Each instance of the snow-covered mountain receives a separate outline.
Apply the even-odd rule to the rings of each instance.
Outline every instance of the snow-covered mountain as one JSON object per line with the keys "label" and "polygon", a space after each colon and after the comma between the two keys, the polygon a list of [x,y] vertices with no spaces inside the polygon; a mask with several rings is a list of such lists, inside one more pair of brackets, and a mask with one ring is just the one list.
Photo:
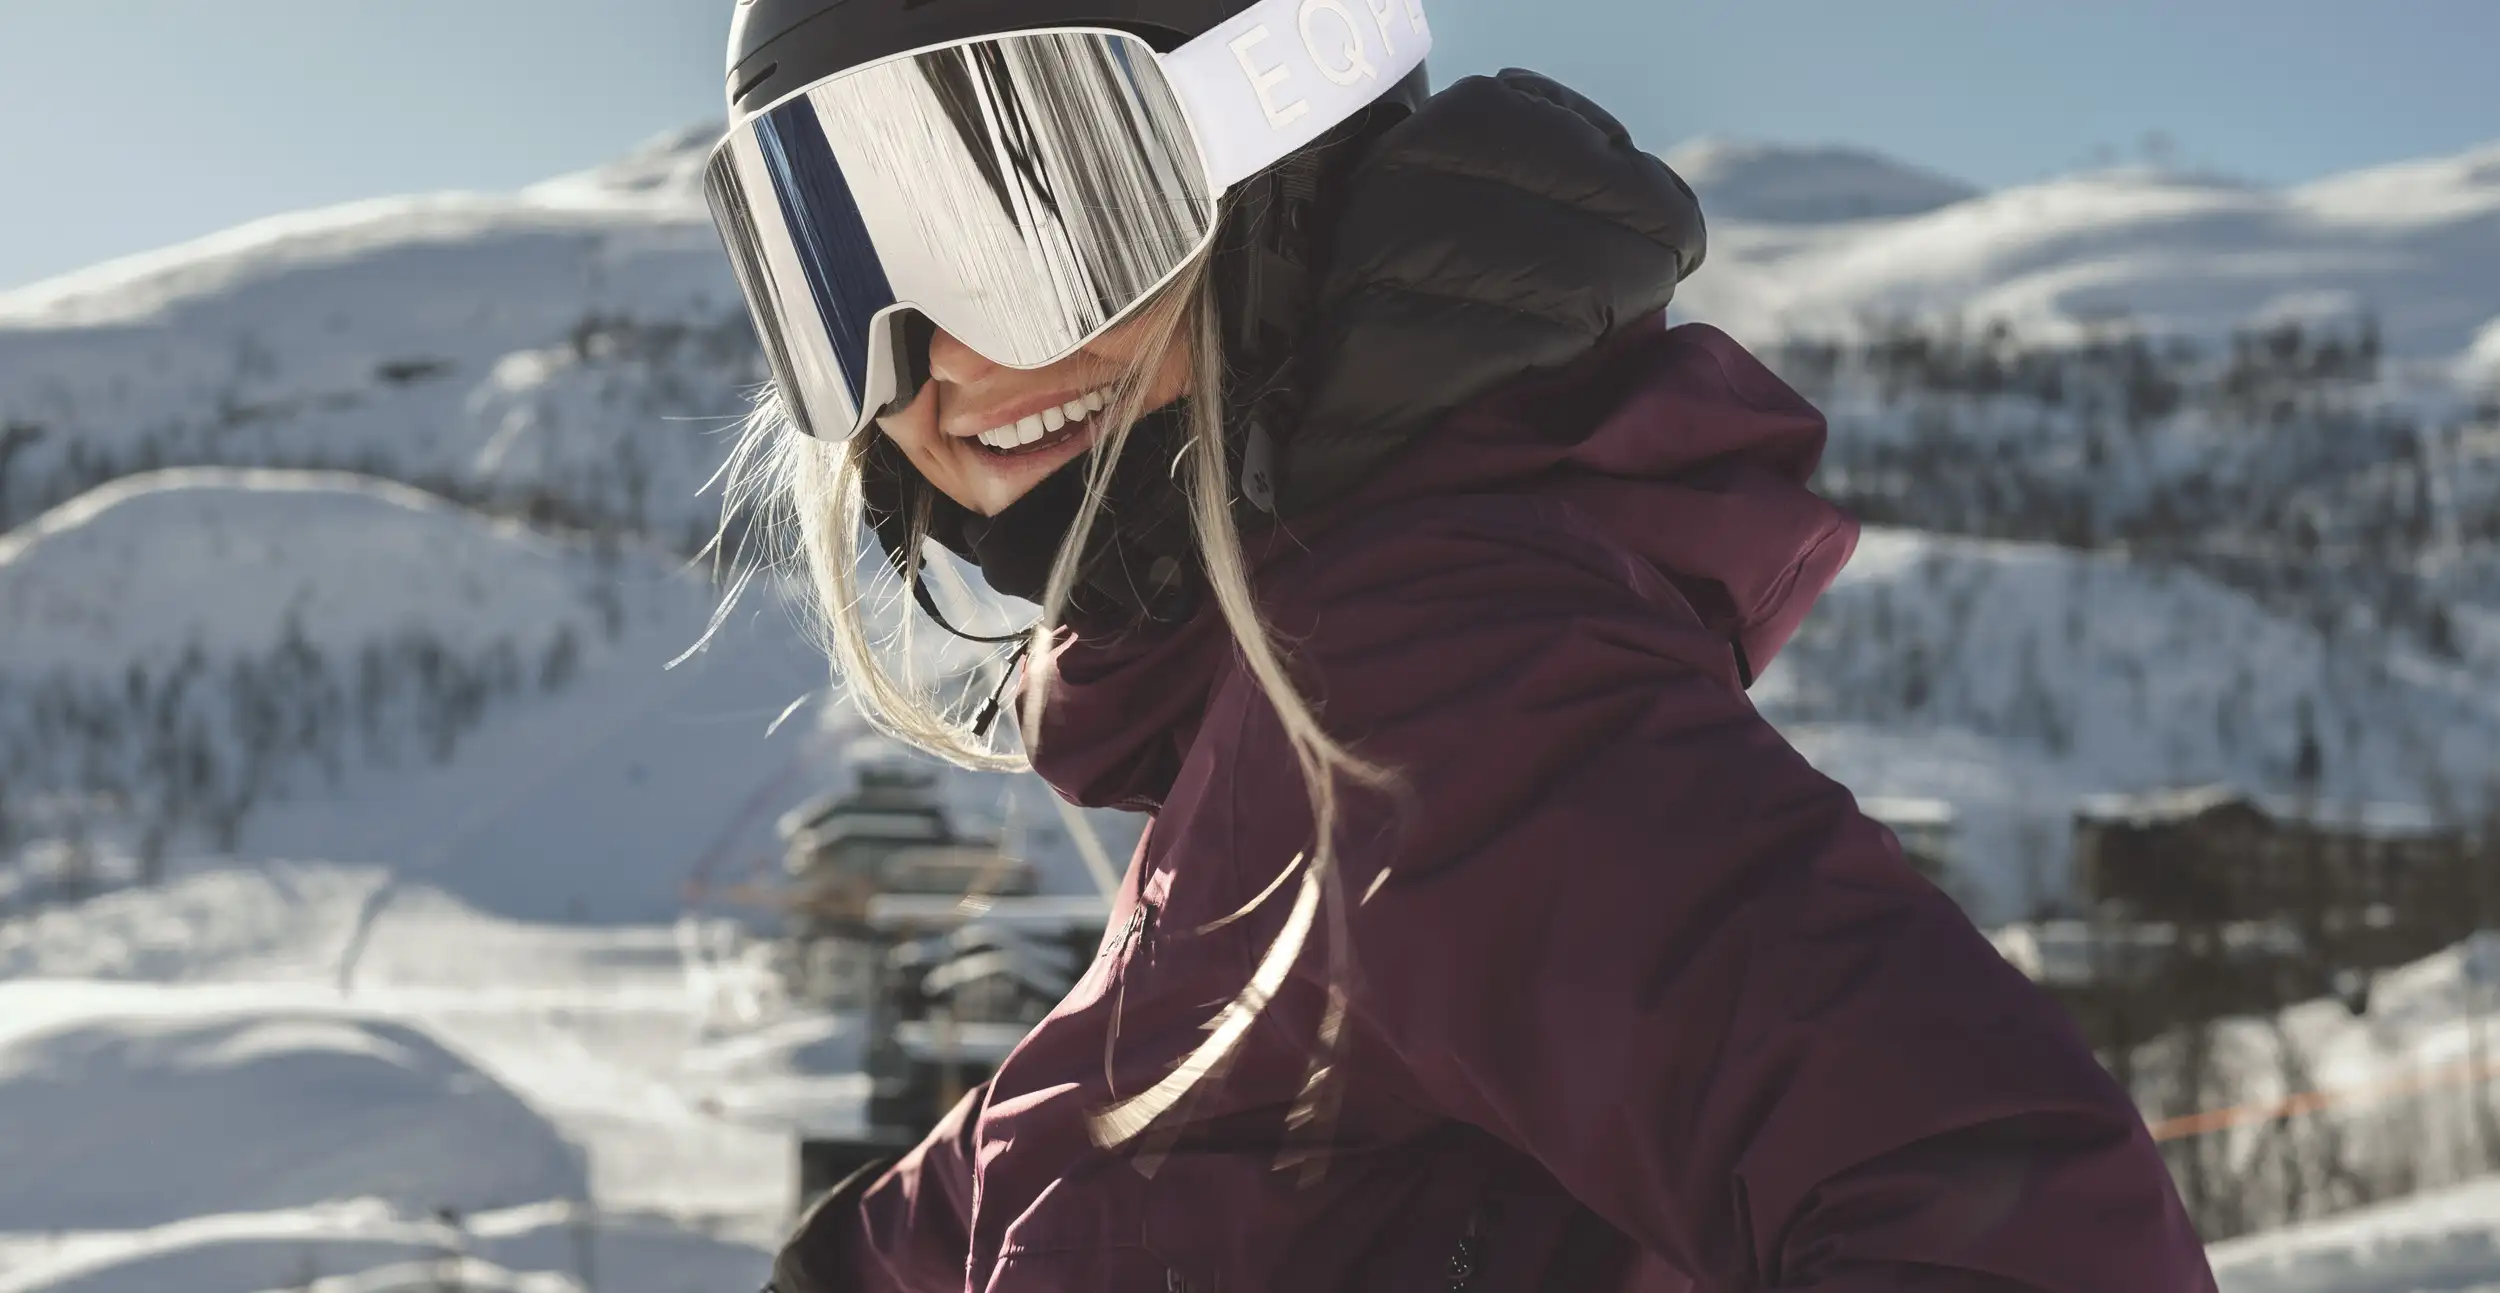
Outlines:
{"label": "snow-covered mountain", "polygon": [[507,195],[446,195],[378,200],[263,221],[0,296],[0,528],[14,525],[115,475],[162,466],[212,465],[350,469],[407,481],[490,508],[545,520],[651,532],[683,548],[711,509],[693,498],[723,446],[702,432],[733,422],[761,371],[743,311],[687,168],[700,153],[674,136],[614,166]]}
{"label": "snow-covered mountain", "polygon": [[2373,803],[2480,791],[2475,771],[2500,766],[2500,695],[2487,674],[2389,642],[2362,651],[2190,569],[2133,563],[2122,555],[1877,528],[1866,533],[1856,557],[1754,694],[1810,759],[1861,794],[1944,798],[1961,812],[1961,897],[1982,913],[2029,911],[2065,891],[2065,825],[2079,798],[2102,789],[2225,782],[2255,787],[2292,785],[2304,742],[2312,745],[2334,798]]}
{"label": "snow-covered mountain", "polygon": [[[2124,319],[2146,334],[2220,341],[2234,328],[2267,321],[2378,315],[2392,353],[2424,359],[2454,359],[2500,315],[2500,143],[2459,156],[2376,168],[2283,190],[2143,166],[2081,174],[1896,213],[1894,218],[1837,222],[1715,220],[1708,263],[1683,292],[1685,308],[1746,338],[1854,333],[1873,318],[1954,316],[1978,324],[2002,320],[2035,340],[2076,340],[2093,327]],[[1837,202],[1850,203],[1854,168],[1835,167]],[[1787,157],[1769,171],[1779,181],[1816,169]],[[1709,153],[1710,168],[1744,174]],[[1739,185],[1738,204],[1755,200]]]}
{"label": "snow-covered mountain", "polygon": [[1695,189],[1712,221],[1779,224],[1818,224],[1922,214],[1978,196],[1980,190],[1962,182],[1862,150],[1830,146],[1809,147],[1717,138],[1702,138],[1682,143],[1663,157]]}

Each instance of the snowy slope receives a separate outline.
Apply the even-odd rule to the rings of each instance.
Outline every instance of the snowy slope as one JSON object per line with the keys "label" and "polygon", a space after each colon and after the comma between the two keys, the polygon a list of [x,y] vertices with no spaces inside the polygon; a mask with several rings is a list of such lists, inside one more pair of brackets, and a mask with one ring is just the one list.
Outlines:
{"label": "snowy slope", "polygon": [[1862,794],[1929,796],[1952,802],[1962,813],[1962,895],[1983,918],[2010,918],[2063,890],[2066,827],[2079,795],[2218,781],[2261,787],[2288,783],[2306,726],[2323,756],[2321,796],[2335,802],[2418,801],[2440,784],[2461,796],[2479,788],[2453,783],[2463,770],[2500,765],[2500,697],[2480,675],[2379,643],[2360,653],[2195,573],[2043,544],[1998,543],[1876,527],[1865,534],[1855,558],[1753,692],[1757,703],[1816,764]]}
{"label": "snowy slope", "polygon": [[762,734],[782,710],[822,687],[822,665],[775,619],[748,618],[676,671],[662,667],[698,639],[713,594],[668,556],[540,535],[390,483],[332,474],[192,469],[132,476],[86,494],[0,541],[0,616],[13,626],[0,680],[0,764],[8,770],[7,812],[21,839],[84,833],[122,850],[298,852],[408,864],[448,878],[474,873],[469,892],[512,911],[658,919],[673,913],[686,869],[743,798],[804,753],[805,721],[771,743]]}
{"label": "snowy slope", "polygon": [[612,167],[505,196],[457,194],[377,200],[268,220],[0,295],[0,420],[14,452],[0,455],[0,530],[118,473],[158,465],[344,467],[434,484],[515,509],[658,528],[678,540],[707,509],[692,500],[720,446],[701,431],[744,408],[741,392],[760,377],[746,320],[692,178],[700,150],[673,136]]}
{"label": "snowy slope", "polygon": [[2500,398],[2500,314],[2496,316],[2478,332],[2475,340],[2457,365],[2457,375],[2462,383],[2478,388],[2492,398]]}
{"label": "snowy slope", "polygon": [[193,642],[214,654],[267,645],[291,614],[312,643],[331,647],[416,629],[442,635],[451,649],[476,649],[507,638],[534,658],[554,628],[594,615],[596,579],[587,555],[508,523],[493,522],[401,484],[350,474],[194,467],[125,476],[0,537],[0,615],[13,624],[8,668],[18,673],[89,664],[111,652],[136,660]]}
{"label": "snowy slope", "polygon": [[2126,317],[2147,333],[2219,340],[2236,326],[2278,318],[2377,312],[2394,354],[2446,361],[2463,353],[2500,303],[2500,144],[2455,157],[2384,167],[2279,191],[2147,167],[2075,175],[1990,193],[1896,218],[1825,224],[1714,221],[1708,267],[1679,293],[1680,310],[1754,340],[1789,334],[1849,335],[1872,317],[1955,315],[1977,324],[2001,319],[2036,340],[2078,337],[2087,323]]}
{"label": "snowy slope", "polygon": [[[2316,1139],[2322,1123],[2340,1139],[2343,1160],[2363,1180],[2409,1179],[2434,1187],[2409,1197],[2214,1245],[2210,1254],[2225,1293],[2475,1293],[2500,1288],[2500,1177],[2489,1176],[2491,1123],[2473,1110],[2500,1111],[2500,1078],[2463,1085],[2419,1080],[2466,1066],[2488,1046],[2492,1016],[2500,1004],[2500,936],[2488,935],[2386,974],[2373,986],[2367,1013],[2357,1018],[2335,1001],[2297,1005],[2274,1022],[2234,1021],[2217,1036],[2217,1049],[2238,1098],[2261,1103],[2285,1097],[2283,1053],[2291,1052],[2301,1073],[2298,1089],[2356,1093],[2324,1114],[2303,1115],[2292,1126]],[[2231,1134],[2240,1153],[2251,1153],[2274,1129],[2256,1125]]]}
{"label": "snowy slope", "polygon": [[2489,1179],[2283,1231],[2216,1244],[2209,1252],[2223,1293],[2485,1293],[2500,1286],[2500,1179]]}
{"label": "snowy slope", "polygon": [[[791,1123],[855,1118],[862,1093],[850,1023],[781,1010],[748,950],[695,928],[548,926],[493,917],[423,885],[405,885],[394,914],[370,933],[351,990],[341,992],[334,967],[386,871],[319,863],[196,869],[164,885],[0,923],[0,1134],[43,1170],[0,1178],[0,1293],[264,1293],[320,1279],[323,1293],[377,1292],[442,1271],[457,1253],[469,1287],[575,1290],[586,1266],[611,1293],[752,1288],[789,1204]],[[2486,1181],[2214,1249],[2224,1287],[2234,1293],[2462,1293],[2500,1285],[2493,1184]],[[2329,1001],[2290,1011],[2284,1032],[2309,1052],[2319,1083],[2341,1087],[2457,1056],[2468,1007],[2492,1008],[2500,961],[2488,939],[2389,974],[2360,1021]],[[140,1130],[156,1149],[135,1176],[128,1150]],[[2267,1097],[2270,1068],[2255,1065],[2243,1094]]]}
{"label": "snowy slope", "polygon": [[[771,854],[771,817],[815,790],[844,783],[851,728],[824,702],[824,668],[766,589],[701,652],[668,667],[701,638],[716,595],[708,580],[661,552],[539,534],[392,483],[334,473],[185,468],[129,477],[89,492],[0,540],[0,620],[13,626],[0,670],[0,809],[26,838],[88,833],[123,851],[220,852],[383,861],[497,911],[544,918],[668,920],[702,859],[719,854],[742,868]],[[1023,778],[1024,843],[1055,888],[1090,885],[1056,821],[1031,821],[1044,792]],[[968,829],[1000,827],[1011,779],[959,774],[951,792]],[[1135,825],[1097,814],[1114,851],[1134,840]]]}
{"label": "snowy slope", "polygon": [[[810,1021],[812,1048],[775,1029],[769,993],[735,1007],[716,988],[739,954],[692,975],[685,936],[666,927],[549,927],[490,917],[436,890],[406,884],[391,916],[365,934],[355,983],[342,993],[336,965],[358,936],[367,897],[393,880],[377,868],[284,864],[208,870],[0,925],[0,1129],[14,1170],[0,1177],[0,1291],[256,1293],[325,1278],[322,1290],[383,1289],[465,1250],[472,1287],[576,1288],[592,1272],[598,1288],[635,1293],[754,1287],[791,1196],[786,1111],[810,1092],[821,1117],[857,1116],[841,1021]],[[741,1114],[749,1090],[768,1096],[776,1115]]]}
{"label": "snowy slope", "polygon": [[1714,226],[1727,223],[1813,224],[1922,214],[1978,196],[1978,188],[1862,150],[1837,147],[1807,147],[1704,137],[1681,144],[1663,155],[1670,166],[1694,188]]}

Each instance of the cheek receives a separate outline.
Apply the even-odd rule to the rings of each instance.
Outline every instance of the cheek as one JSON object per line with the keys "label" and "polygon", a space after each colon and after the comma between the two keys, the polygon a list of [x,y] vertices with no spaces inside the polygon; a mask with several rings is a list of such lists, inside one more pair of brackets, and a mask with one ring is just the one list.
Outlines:
{"label": "cheek", "polygon": [[916,468],[935,483],[940,483],[940,475],[946,468],[944,438],[936,429],[936,408],[932,383],[913,403],[900,412],[880,417],[876,421],[877,429],[900,448]]}
{"label": "cheek", "polygon": [[935,383],[931,383],[918,400],[901,412],[877,419],[877,429],[902,449],[911,464],[929,484],[961,506],[982,515],[994,515],[1001,503],[985,494],[981,472],[970,457],[975,451],[936,430]]}

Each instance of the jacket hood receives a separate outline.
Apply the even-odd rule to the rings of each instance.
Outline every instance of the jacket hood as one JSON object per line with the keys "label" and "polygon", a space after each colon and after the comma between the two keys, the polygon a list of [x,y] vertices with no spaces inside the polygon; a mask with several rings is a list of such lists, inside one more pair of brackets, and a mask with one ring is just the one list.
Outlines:
{"label": "jacket hood", "polygon": [[1625,324],[1658,314],[1705,258],[1705,220],[1692,190],[1665,163],[1636,147],[1620,123],[1588,99],[1541,75],[1515,69],[1459,81],[1382,134],[1343,179],[1312,314],[1297,341],[1304,395],[1286,445],[1276,513],[1292,519],[1349,493],[1446,412],[1524,376],[1569,366]]}
{"label": "jacket hood", "polygon": [[[1288,458],[1287,520],[1244,539],[1261,584],[1291,579],[1301,563],[1327,559],[1331,537],[1389,508],[1469,494],[1535,495],[1563,502],[1674,585],[1707,627],[1730,644],[1730,678],[1744,680],[1768,666],[1855,547],[1856,522],[1806,487],[1826,440],[1824,418],[1730,337],[1702,324],[1668,329],[1662,308],[1686,259],[1643,234],[1629,239],[1653,250],[1616,258],[1617,282],[1590,277],[1591,205],[1626,225],[1665,228],[1684,217],[1674,204],[1642,214],[1638,190],[1511,185],[1498,208],[1451,200],[1407,205],[1399,221],[1365,218],[1359,178],[1334,263],[1312,368],[1323,375]],[[1088,805],[1155,810],[1179,773],[1216,678],[1234,657],[1220,614],[1208,603],[1182,625],[1074,637],[1055,655],[1053,688],[1033,751],[1037,769],[1065,796]],[[1399,129],[1433,141],[1434,166],[1498,188],[1504,175],[1570,172],[1563,144],[1610,157],[1629,144],[1584,116],[1596,110],[1548,81],[1529,94],[1515,74],[1460,83]],[[1444,136],[1432,118],[1453,98],[1468,120],[1494,125],[1464,137]],[[1393,130],[1364,172],[1412,157]],[[1519,150],[1523,130],[1552,129],[1543,152]],[[1582,157],[1591,177],[1616,165]],[[1681,182],[1651,189],[1662,202]],[[1689,218],[1698,257],[1698,210]]]}

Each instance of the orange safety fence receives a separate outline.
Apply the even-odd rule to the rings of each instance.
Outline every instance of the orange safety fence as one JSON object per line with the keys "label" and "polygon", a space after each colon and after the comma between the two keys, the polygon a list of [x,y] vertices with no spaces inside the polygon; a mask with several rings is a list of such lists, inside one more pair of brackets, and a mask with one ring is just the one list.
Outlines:
{"label": "orange safety fence", "polygon": [[2500,1059],[2475,1060],[2468,1058],[2375,1081],[2348,1086],[2297,1093],[2280,1099],[2194,1113],[2153,1122],[2148,1126],[2156,1143],[2187,1139],[2217,1131],[2352,1104],[2366,1103],[2443,1087],[2500,1077]]}

